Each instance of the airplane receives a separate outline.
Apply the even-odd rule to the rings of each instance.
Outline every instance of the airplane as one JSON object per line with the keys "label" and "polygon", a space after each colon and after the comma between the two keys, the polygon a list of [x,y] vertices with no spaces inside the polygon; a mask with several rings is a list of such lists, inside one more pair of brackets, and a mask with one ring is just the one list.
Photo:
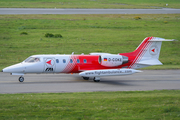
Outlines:
{"label": "airplane", "polygon": [[89,80],[90,77],[92,77],[95,83],[100,81],[100,77],[105,76],[113,76],[130,75],[135,73],[142,72],[142,71],[136,69],[142,68],[154,65],[162,65],[162,63],[158,60],[159,58],[162,41],[176,41],[173,39],[167,39],[156,37],[146,37],[141,43],[133,52],[127,53],[112,54],[108,53],[91,53],[88,55],[80,54],[82,55],[73,55],[75,54],[67,55],[61,55],[57,54],[49,55],[32,55],[22,62],[5,68],[1,72],[7,73],[11,73],[11,75],[19,75],[19,82],[23,82],[24,81],[24,77],[23,76],[28,73],[77,73],[85,80]]}

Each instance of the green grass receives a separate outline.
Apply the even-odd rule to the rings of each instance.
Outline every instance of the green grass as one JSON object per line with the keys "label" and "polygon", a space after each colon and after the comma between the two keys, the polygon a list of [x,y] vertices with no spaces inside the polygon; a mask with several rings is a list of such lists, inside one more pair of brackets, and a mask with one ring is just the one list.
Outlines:
{"label": "green grass", "polygon": [[[38,54],[70,54],[75,51],[75,54],[79,54],[83,53],[88,54],[91,52],[104,52],[116,54],[119,53],[130,52],[136,49],[136,48],[142,41],[145,37],[149,36],[160,37],[168,39],[175,39],[180,40],[180,14],[172,14],[162,15],[156,14],[158,15],[138,15],[142,19],[136,20],[137,15],[1,15],[0,16],[0,67],[1,69],[5,67],[22,61],[31,55]],[[158,67],[158,69],[167,69],[164,66],[168,66],[168,69],[179,69],[180,63],[180,41],[175,41],[173,42],[163,42],[160,56],[160,60],[164,65],[163,67]],[[46,33],[61,34],[63,38],[46,38],[45,35]],[[26,31],[27,35],[21,34],[21,33]]]}
{"label": "green grass", "polygon": [[[180,4],[179,0],[59,0],[61,1],[57,0],[0,0],[0,7],[5,8],[3,7],[12,8],[113,8],[117,9],[128,8],[134,9],[135,8],[160,8],[164,7],[173,8],[180,8]],[[168,6],[165,5],[168,4]]]}
{"label": "green grass", "polygon": [[151,66],[149,67],[141,68],[141,70],[159,70],[162,69],[160,70],[173,69],[180,69],[180,65],[165,65],[167,64],[163,65],[165,64],[161,65]]}
{"label": "green grass", "polygon": [[20,119],[45,119],[52,120],[50,119],[77,120],[91,120],[97,119],[101,120],[108,119],[106,120],[119,119],[124,119],[122,120],[132,119],[145,120],[143,119],[163,120],[180,119],[180,90],[162,90],[160,91],[141,91],[119,92],[97,92],[75,93],[42,93],[34,94],[36,93],[22,94],[0,94],[0,119],[2,120],[15,119],[19,120]]}

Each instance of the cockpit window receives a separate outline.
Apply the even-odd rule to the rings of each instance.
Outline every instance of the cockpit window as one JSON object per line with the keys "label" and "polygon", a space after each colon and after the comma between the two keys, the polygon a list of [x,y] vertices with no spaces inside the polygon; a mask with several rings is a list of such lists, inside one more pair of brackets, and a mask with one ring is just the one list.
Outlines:
{"label": "cockpit window", "polygon": [[27,58],[24,62],[32,63],[35,62],[40,62],[40,59],[36,57],[31,57]]}

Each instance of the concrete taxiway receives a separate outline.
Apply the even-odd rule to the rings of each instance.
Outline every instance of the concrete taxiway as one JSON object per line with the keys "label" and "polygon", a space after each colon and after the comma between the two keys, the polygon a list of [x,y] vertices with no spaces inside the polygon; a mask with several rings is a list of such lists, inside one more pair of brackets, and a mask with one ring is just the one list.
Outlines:
{"label": "concrete taxiway", "polygon": [[103,91],[137,91],[154,90],[158,90],[169,89],[167,90],[176,89],[180,89],[180,70],[143,70],[143,72],[141,73],[137,73],[132,75],[124,76],[117,76],[101,77],[101,81],[99,83],[95,82],[94,83],[92,79],[90,80],[84,80],[77,74],[72,74],[74,75],[68,74],[29,74],[25,75],[25,81],[22,83],[19,82],[18,79],[19,76],[13,76],[9,74],[5,73],[0,73],[0,93],[52,93],[73,92],[82,92]]}
{"label": "concrete taxiway", "polygon": [[172,9],[168,8],[156,9],[55,9],[39,8],[0,8],[0,14],[180,14],[180,9]]}

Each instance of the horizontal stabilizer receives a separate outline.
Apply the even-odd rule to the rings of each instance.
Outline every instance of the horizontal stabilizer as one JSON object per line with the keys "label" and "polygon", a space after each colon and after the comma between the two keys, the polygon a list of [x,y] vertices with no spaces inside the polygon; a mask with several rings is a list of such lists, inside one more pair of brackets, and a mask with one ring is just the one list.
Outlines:
{"label": "horizontal stabilizer", "polygon": [[147,65],[151,65],[149,66],[154,65],[162,65],[162,63],[157,59],[150,59],[146,60],[142,60],[137,64]]}
{"label": "horizontal stabilizer", "polygon": [[174,39],[167,39],[156,37],[152,38],[154,39],[147,40],[150,41],[156,42],[167,41],[177,41]]}

